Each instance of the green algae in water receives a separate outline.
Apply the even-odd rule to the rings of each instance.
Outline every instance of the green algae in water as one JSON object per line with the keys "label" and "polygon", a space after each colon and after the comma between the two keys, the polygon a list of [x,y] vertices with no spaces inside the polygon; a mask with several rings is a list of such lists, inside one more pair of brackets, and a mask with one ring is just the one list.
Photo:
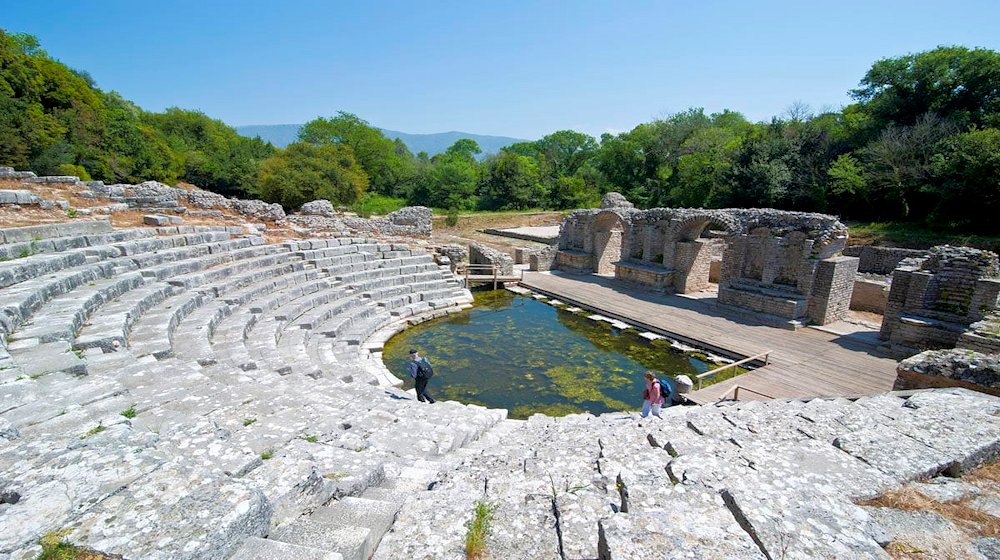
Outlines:
{"label": "green algae in water", "polygon": [[583,412],[599,413],[639,409],[645,382],[641,373],[647,370],[655,370],[669,376],[686,374],[692,377],[711,368],[692,354],[682,353],[659,341],[650,343],[633,330],[618,331],[605,322],[599,322],[505,290],[474,292],[476,306],[469,310],[416,325],[393,337],[385,346],[383,360],[392,372],[412,386],[407,374],[408,350],[415,347],[434,364],[435,373],[428,390],[437,398],[508,409],[512,418],[525,418],[538,411],[552,416]]}

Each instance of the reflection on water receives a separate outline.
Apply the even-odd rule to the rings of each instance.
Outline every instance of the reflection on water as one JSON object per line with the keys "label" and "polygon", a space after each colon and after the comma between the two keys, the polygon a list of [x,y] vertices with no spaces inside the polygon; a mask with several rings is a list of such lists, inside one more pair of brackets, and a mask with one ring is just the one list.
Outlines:
{"label": "reflection on water", "polygon": [[434,397],[509,409],[512,418],[525,418],[537,412],[558,416],[578,412],[598,413],[639,408],[644,384],[642,372],[650,368],[672,376],[706,371],[707,365],[695,355],[673,350],[666,341],[648,342],[632,330],[618,332],[607,323],[591,321],[587,318],[505,290],[475,292],[475,307],[470,310],[417,325],[397,335],[386,344],[383,360],[392,372],[409,381],[405,371],[409,348],[416,348],[433,363],[436,372],[429,388]]}

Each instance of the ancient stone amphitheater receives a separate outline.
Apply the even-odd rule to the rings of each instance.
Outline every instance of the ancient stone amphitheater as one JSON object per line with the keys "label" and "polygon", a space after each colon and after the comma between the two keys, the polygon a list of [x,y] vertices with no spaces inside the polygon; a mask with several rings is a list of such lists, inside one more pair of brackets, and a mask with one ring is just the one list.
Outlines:
{"label": "ancient stone amphitheater", "polygon": [[[464,559],[467,527],[478,502],[494,511],[487,557],[498,559],[769,558],[887,558],[886,546],[909,527],[904,512],[858,504],[909,483],[977,496],[986,490],[952,479],[995,457],[1000,445],[1000,399],[958,388],[857,398],[732,403],[668,409],[662,419],[643,420],[629,413],[507,420],[506,412],[451,402],[423,405],[396,386],[381,362],[380,343],[406,323],[464,308],[472,298],[427,252],[373,239],[342,237],[269,243],[239,227],[179,226],[114,230],[105,220],[0,230],[3,253],[16,256],[0,266],[0,557],[35,558],[47,533],[108,558]],[[980,555],[971,542],[962,542],[961,554]]]}

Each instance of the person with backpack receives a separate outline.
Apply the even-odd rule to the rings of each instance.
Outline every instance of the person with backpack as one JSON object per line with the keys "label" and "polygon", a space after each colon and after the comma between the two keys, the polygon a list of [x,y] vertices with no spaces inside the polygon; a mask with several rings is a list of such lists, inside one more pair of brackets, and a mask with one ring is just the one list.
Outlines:
{"label": "person with backpack", "polygon": [[660,411],[665,399],[665,393],[669,394],[671,390],[669,387],[664,387],[662,382],[658,379],[652,371],[646,371],[644,375],[646,382],[646,386],[643,392],[643,406],[641,416],[646,419],[651,411],[654,416],[660,417]]}
{"label": "person with backpack", "polygon": [[421,402],[427,402],[431,404],[437,402],[431,396],[427,390],[427,386],[430,379],[434,374],[432,366],[427,358],[421,357],[416,349],[409,350],[410,361],[408,368],[410,377],[414,379],[417,398]]}

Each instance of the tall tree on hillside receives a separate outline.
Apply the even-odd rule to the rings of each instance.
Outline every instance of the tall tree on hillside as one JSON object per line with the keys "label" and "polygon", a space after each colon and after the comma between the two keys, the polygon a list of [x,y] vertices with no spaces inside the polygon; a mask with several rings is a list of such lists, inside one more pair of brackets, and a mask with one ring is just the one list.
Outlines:
{"label": "tall tree on hillside", "polygon": [[198,111],[185,110],[173,107],[162,113],[148,113],[143,116],[143,122],[160,132],[182,161],[180,177],[203,188],[231,196],[239,196],[250,190],[257,166],[274,152],[273,147],[258,138],[248,138],[238,135],[233,128]]}
{"label": "tall tree on hillside", "polygon": [[371,189],[377,193],[392,196],[404,194],[414,176],[413,160],[408,150],[402,152],[396,142],[387,138],[377,129],[356,115],[342,111],[329,119],[320,117],[305,124],[298,132],[299,140],[316,145],[332,143],[350,146],[358,161],[370,178]]}

